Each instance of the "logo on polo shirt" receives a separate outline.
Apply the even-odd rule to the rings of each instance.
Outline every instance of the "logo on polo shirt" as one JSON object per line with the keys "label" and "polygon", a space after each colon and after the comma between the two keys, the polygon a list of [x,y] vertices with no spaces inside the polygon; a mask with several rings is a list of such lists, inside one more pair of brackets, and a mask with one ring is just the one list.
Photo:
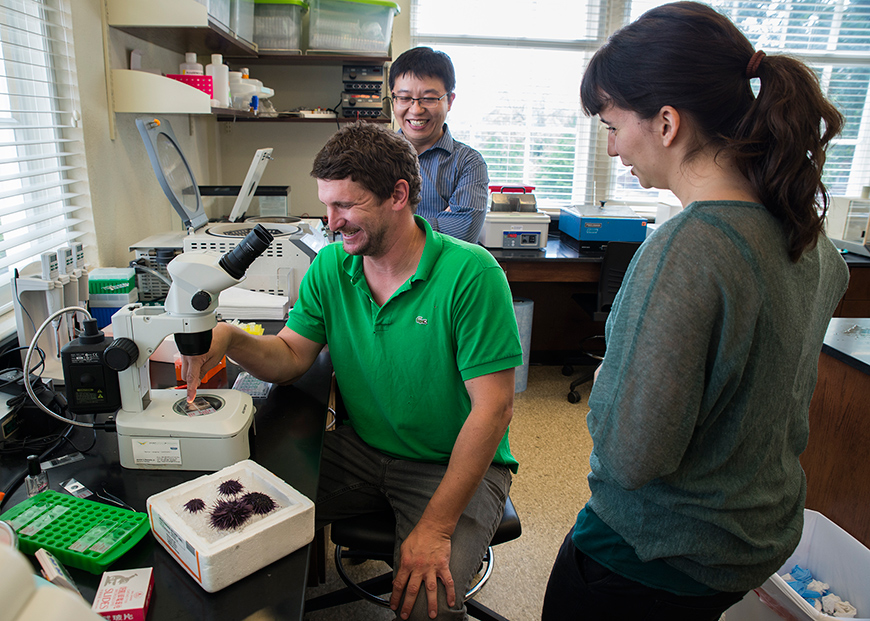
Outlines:
{"label": "logo on polo shirt", "polygon": [[417,324],[422,325],[427,325],[429,320],[421,316],[417,316],[415,320]]}

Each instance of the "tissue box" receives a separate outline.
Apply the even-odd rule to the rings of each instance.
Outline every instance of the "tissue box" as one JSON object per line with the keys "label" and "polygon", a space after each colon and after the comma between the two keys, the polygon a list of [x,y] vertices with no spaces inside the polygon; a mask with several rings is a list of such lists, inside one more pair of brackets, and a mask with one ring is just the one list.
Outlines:
{"label": "tissue box", "polygon": [[[215,592],[310,543],[314,536],[314,505],[312,501],[252,460],[244,460],[219,471],[182,484],[148,498],[147,509],[153,535],[160,542],[205,591]],[[236,529],[219,530],[211,525],[211,511],[219,501],[238,500],[251,491],[268,495],[276,504],[274,509],[262,515],[254,514]],[[230,481],[237,481],[244,488],[237,494],[221,494],[218,487]],[[185,507],[191,500],[203,500],[204,508],[196,513]]]}

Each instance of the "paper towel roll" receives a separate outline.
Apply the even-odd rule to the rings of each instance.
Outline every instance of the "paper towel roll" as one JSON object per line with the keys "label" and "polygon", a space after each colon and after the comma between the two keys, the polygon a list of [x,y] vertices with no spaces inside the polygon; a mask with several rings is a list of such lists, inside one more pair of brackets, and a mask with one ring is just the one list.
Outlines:
{"label": "paper towel roll", "polygon": [[523,392],[527,387],[532,326],[534,302],[532,300],[523,298],[514,298],[513,302],[522,349],[522,366],[515,369],[515,392]]}

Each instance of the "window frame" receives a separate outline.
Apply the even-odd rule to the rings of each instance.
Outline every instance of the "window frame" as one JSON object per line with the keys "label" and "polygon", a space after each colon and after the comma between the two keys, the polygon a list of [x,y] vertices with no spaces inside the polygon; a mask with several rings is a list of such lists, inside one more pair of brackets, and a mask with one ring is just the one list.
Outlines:
{"label": "window frame", "polygon": [[[676,197],[666,191],[635,189],[625,186],[620,190],[617,178],[626,176],[627,172],[617,158],[608,157],[606,135],[592,126],[587,130],[582,120],[577,118],[577,147],[583,147],[583,153],[578,149],[574,155],[574,184],[571,202],[554,200],[538,202],[545,205],[595,204],[602,200],[612,203],[629,204],[645,215],[652,217],[659,202],[678,204]],[[592,53],[602,45],[610,34],[631,21],[633,0],[589,0],[586,12],[597,11],[598,19],[597,36],[584,40],[551,40],[428,34],[420,32],[417,19],[421,4],[431,0],[411,0],[411,46],[428,45],[437,48],[455,46],[497,46],[533,50],[563,50]],[[855,145],[848,169],[849,178],[844,191],[838,191],[841,183],[832,188],[838,194],[860,195],[870,183],[870,82],[868,82],[857,135],[853,138],[842,135],[832,142],[830,152],[835,153],[838,147]],[[794,50],[760,46],[770,53],[788,53],[807,63],[817,74],[826,92],[832,72],[842,67],[866,68],[870,73],[870,43],[866,49],[836,50]],[[835,0],[834,13],[841,19],[848,8],[848,0]],[[714,0],[708,4],[729,15],[727,4],[737,4],[724,0]],[[831,30],[826,33],[836,47],[841,31]],[[870,25],[862,38],[861,44],[870,42]],[[648,3],[640,0],[633,5],[642,4],[644,9],[663,2]],[[520,182],[516,180],[493,179],[491,173],[491,183]],[[477,147],[474,140],[462,140],[467,136],[460,134],[459,139]],[[859,17],[867,7],[856,8]],[[769,3],[757,3],[767,10]],[[523,183],[532,184],[524,178]]]}

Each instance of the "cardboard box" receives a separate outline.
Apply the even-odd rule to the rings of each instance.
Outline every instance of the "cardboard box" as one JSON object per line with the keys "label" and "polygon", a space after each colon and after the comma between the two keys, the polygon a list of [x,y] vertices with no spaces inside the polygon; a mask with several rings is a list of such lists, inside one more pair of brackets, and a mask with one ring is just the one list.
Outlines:
{"label": "cardboard box", "polygon": [[135,569],[104,572],[92,605],[92,610],[106,619],[113,621],[145,621],[153,587],[153,577],[152,568]]}
{"label": "cardboard box", "polygon": [[[215,592],[239,580],[310,543],[314,536],[314,502],[252,460],[244,460],[216,472],[179,485],[148,498],[147,509],[153,534],[160,543],[200,586],[208,592]],[[237,480],[245,489],[239,493],[257,492],[268,495],[277,505],[266,514],[252,516],[236,529],[219,530],[211,526],[209,515],[218,500],[235,498],[219,494],[219,486],[229,480]],[[204,509],[193,512],[186,508],[191,500],[202,500]]]}

